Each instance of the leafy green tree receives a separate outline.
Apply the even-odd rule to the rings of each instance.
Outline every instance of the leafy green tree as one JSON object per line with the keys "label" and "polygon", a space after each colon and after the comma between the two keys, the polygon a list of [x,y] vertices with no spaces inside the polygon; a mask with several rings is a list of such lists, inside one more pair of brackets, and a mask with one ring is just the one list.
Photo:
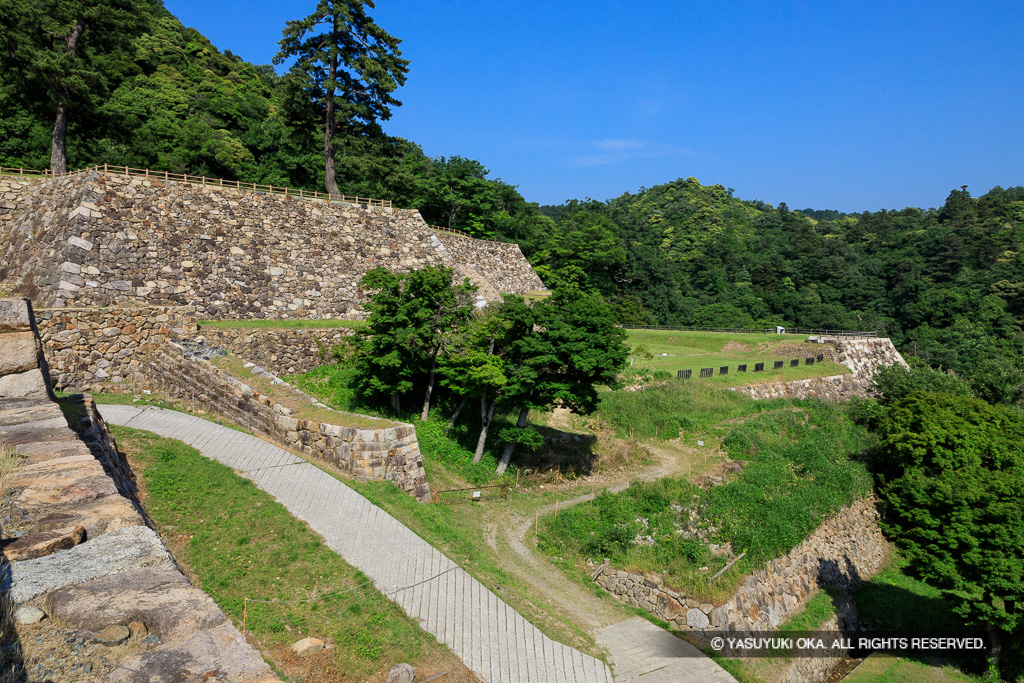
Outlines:
{"label": "leafy green tree", "polygon": [[379,27],[366,12],[367,7],[374,8],[373,0],[319,0],[313,13],[304,19],[287,22],[280,45],[281,49],[273,60],[277,65],[292,57],[296,60],[291,72],[301,83],[308,101],[321,114],[324,126],[323,155],[325,172],[324,185],[329,195],[338,196],[334,139],[340,121],[350,129],[376,132],[377,121],[390,119],[390,108],[402,104],[391,95],[405,80],[409,62],[401,57],[398,40]]}
{"label": "leafy green tree", "polygon": [[452,419],[453,424],[465,400],[471,397],[479,397],[481,427],[474,454],[474,464],[481,460],[497,407],[502,400],[514,368],[512,364],[515,353],[522,341],[534,332],[534,312],[521,296],[505,295],[502,302],[489,305],[478,318],[470,322],[465,331],[441,361],[442,384],[462,399]]}
{"label": "leafy green tree", "polygon": [[389,398],[396,413],[401,413],[400,397],[411,390],[418,381],[426,386],[420,418],[427,421],[435,384],[438,354],[448,339],[460,331],[474,311],[472,295],[477,289],[468,280],[453,284],[454,269],[432,266],[408,273],[394,274],[381,267],[367,272],[359,283],[364,290],[373,290],[366,305],[369,315],[363,351],[358,358],[358,388],[363,395],[372,398]]}
{"label": "leafy green tree", "polygon": [[85,112],[95,107],[109,86],[109,72],[118,72],[117,59],[138,26],[137,5],[129,0],[47,0],[40,2],[25,0],[1,0],[0,6],[0,77],[14,83],[32,99],[44,101],[55,120],[51,138],[50,167],[55,173],[66,173],[68,169],[67,138],[71,111],[76,108]]}
{"label": "leafy green tree", "polygon": [[538,447],[537,435],[526,428],[530,408],[545,409],[557,404],[579,414],[590,414],[598,404],[597,386],[615,384],[618,372],[625,366],[629,351],[625,343],[626,333],[616,325],[609,304],[598,295],[567,289],[533,305],[534,324],[529,334],[514,340],[509,346],[506,356],[508,382],[502,390],[501,404],[519,413],[514,429],[504,430],[501,439],[507,443],[496,470],[499,475],[505,471],[518,444]]}
{"label": "leafy green tree", "polygon": [[1002,643],[1018,645],[1024,629],[1024,554],[1024,418],[1017,412],[970,397],[932,393],[912,393],[888,406],[880,423],[879,494],[886,510],[882,529],[906,550],[910,562],[927,582],[942,589],[968,624],[986,628],[992,640],[992,664],[999,669]]}

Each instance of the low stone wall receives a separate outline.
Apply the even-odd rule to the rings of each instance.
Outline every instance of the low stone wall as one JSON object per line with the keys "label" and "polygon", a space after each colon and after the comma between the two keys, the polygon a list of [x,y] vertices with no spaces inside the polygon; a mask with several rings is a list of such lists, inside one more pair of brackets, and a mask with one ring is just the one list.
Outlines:
{"label": "low stone wall", "polygon": [[[774,683],[820,683],[826,680],[835,667],[848,657],[841,651],[830,648],[823,652],[819,651],[812,656],[794,657],[785,671],[776,679]],[[858,612],[856,606],[848,596],[840,596],[835,600],[836,614],[816,629],[820,632],[841,633],[850,633],[855,631],[858,625]]]}
{"label": "low stone wall", "polygon": [[780,398],[792,398],[805,399],[814,398],[829,401],[840,401],[856,396],[867,397],[870,386],[870,378],[857,378],[852,375],[834,375],[786,382],[770,382],[753,384],[735,388],[734,390],[747,395],[756,400]]}
{"label": "low stone wall", "polygon": [[[898,364],[908,368],[905,361],[888,338],[849,339],[834,337],[822,337],[822,343],[807,343],[805,356],[824,355],[826,359],[835,360],[850,369],[851,374],[830,376],[784,382],[772,382],[748,385],[732,389],[747,395],[756,400],[776,398],[814,398],[831,401],[840,401],[856,396],[869,397],[871,380],[879,368]],[[798,345],[787,345],[783,350],[788,354],[799,351]]]}
{"label": "low stone wall", "polygon": [[[341,343],[343,339],[353,335],[355,330],[343,327],[318,329],[312,328],[248,328],[242,329],[205,327],[200,332],[210,344],[269,369],[279,375],[290,375],[303,373],[325,363],[333,362],[329,355],[331,348]],[[325,359],[324,352],[328,354]]]}
{"label": "low stone wall", "polygon": [[[288,448],[298,450],[331,465],[361,481],[389,480],[404,491],[422,501],[430,500],[430,493],[413,425],[401,423],[378,429],[360,429],[293,417],[291,409],[258,392],[240,379],[199,358],[187,356],[181,345],[170,342],[161,347],[150,360],[150,372],[162,378],[162,386],[170,393],[210,410],[216,410],[239,424],[266,435]],[[278,386],[284,391],[291,391],[315,404],[311,399],[282,381]],[[345,415],[338,412],[338,422],[344,422]],[[325,405],[317,404],[324,410],[329,410]]]}
{"label": "low stone wall", "polygon": [[143,367],[150,354],[170,339],[194,335],[197,329],[194,309],[190,307],[162,306],[137,307],[36,309],[35,317],[49,366],[51,382],[57,390],[101,392],[123,382],[144,381]]}
{"label": "low stone wall", "polygon": [[591,576],[595,582],[624,602],[646,610],[667,621],[675,628],[702,637],[705,631],[767,631],[775,629],[785,619],[800,609],[819,587],[829,587],[849,592],[881,569],[888,558],[888,546],[877,525],[878,513],[872,500],[862,499],[844,508],[820,526],[812,535],[786,555],[771,562],[748,577],[732,598],[720,605],[705,603],[665,587],[658,576],[646,576],[614,569],[607,565],[600,565]]}
{"label": "low stone wall", "polygon": [[0,399],[49,399],[52,395],[46,363],[30,301],[26,299],[0,299]]}

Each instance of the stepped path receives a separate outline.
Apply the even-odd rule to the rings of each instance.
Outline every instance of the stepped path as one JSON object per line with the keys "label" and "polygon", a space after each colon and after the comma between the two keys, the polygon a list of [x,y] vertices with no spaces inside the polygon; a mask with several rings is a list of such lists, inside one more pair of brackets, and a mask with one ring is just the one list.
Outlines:
{"label": "stepped path", "polygon": [[[323,536],[328,546],[374,581],[376,587],[445,644],[487,683],[612,683],[612,673],[604,662],[548,638],[479,582],[397,520],[334,477],[289,452],[253,436],[184,413],[152,407],[102,405],[101,412],[108,422],[154,432],[158,435],[178,439],[196,448],[205,456],[229,466],[273,496],[293,514]],[[618,681],[736,683],[731,676],[694,648],[645,620],[631,619],[597,631],[598,643],[609,651]]]}

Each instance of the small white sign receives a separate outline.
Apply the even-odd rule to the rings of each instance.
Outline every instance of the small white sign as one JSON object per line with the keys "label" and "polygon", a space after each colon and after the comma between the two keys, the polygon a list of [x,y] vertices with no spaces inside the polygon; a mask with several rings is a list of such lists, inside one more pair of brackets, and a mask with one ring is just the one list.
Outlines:
{"label": "small white sign", "polygon": [[704,441],[702,440],[698,440],[697,443],[698,446],[704,446]]}

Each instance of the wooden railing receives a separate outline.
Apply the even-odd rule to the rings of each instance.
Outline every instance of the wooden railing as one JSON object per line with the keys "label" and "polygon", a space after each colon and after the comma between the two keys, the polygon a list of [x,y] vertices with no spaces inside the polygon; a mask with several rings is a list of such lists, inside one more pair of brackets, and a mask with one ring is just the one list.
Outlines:
{"label": "wooden railing", "polygon": [[[93,171],[171,182],[180,182],[253,191],[262,193],[330,201],[340,201],[370,207],[392,208],[392,200],[385,200],[346,195],[332,196],[327,193],[252,183],[247,183],[195,175],[170,173],[166,171],[157,171],[105,164],[85,168],[63,174],[70,176]],[[50,177],[62,174],[56,174],[51,170],[38,171],[33,169],[0,167],[0,175],[36,176]]]}

